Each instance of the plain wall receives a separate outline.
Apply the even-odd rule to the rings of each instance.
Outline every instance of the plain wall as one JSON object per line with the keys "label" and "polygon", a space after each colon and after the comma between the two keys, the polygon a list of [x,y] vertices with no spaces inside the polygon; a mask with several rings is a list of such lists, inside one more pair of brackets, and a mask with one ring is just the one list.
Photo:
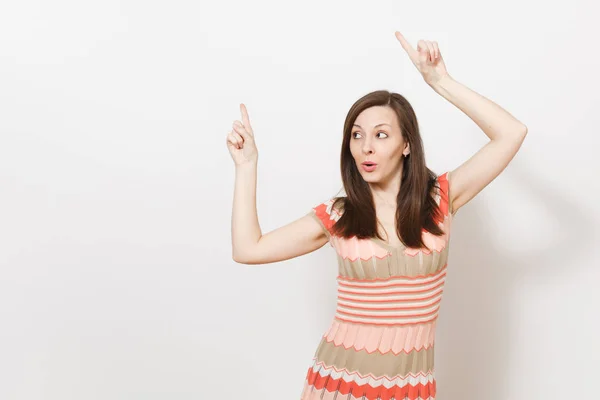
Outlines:
{"label": "plain wall", "polygon": [[424,81],[394,36],[397,29],[416,47],[418,39],[437,40],[451,77],[499,104],[528,126],[528,136],[509,168],[455,215],[450,244],[449,268],[436,338],[436,374],[439,400],[477,400],[594,398],[600,362],[599,156],[598,9],[593,3],[490,2],[260,2],[36,1],[4,2],[0,8],[0,398],[4,400],[55,399],[297,399],[320,337],[329,326],[335,310],[337,262],[329,244],[311,254],[276,264],[253,266],[237,264],[231,259],[231,212],[235,168],[224,142],[242,102],[248,108],[259,152],[257,209],[263,234],[301,217],[341,189],[339,162],[343,120],[354,101],[372,90],[387,89],[405,95],[418,115],[429,167],[439,174],[460,166],[489,140],[467,116],[432,90]]}

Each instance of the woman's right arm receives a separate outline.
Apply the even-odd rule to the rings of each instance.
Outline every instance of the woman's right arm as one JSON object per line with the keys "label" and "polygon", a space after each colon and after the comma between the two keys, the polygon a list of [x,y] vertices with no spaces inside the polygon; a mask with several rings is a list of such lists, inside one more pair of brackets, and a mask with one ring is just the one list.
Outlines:
{"label": "woman's right arm", "polygon": [[286,260],[311,252],[321,247],[330,240],[325,230],[314,217],[308,214],[290,223],[263,235],[259,225],[256,206],[256,193],[258,154],[254,140],[254,136],[245,106],[241,104],[243,124],[238,121],[234,121],[234,131],[230,132],[227,138],[228,147],[236,166],[233,204],[231,225],[232,235],[232,258],[237,262],[247,264],[263,264]]}

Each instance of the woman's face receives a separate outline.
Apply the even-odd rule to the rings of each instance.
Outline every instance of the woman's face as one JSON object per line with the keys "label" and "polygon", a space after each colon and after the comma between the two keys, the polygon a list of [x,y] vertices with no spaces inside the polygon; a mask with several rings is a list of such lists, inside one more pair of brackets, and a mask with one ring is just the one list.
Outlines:
{"label": "woman's face", "polygon": [[[397,116],[391,108],[386,106],[373,106],[361,112],[356,119],[351,131],[350,142],[350,150],[358,170],[365,181],[373,183],[389,183],[393,178],[401,176],[402,153],[408,154],[409,150],[408,144],[404,140],[401,133]],[[366,161],[373,162],[376,166],[369,168],[362,164]]]}

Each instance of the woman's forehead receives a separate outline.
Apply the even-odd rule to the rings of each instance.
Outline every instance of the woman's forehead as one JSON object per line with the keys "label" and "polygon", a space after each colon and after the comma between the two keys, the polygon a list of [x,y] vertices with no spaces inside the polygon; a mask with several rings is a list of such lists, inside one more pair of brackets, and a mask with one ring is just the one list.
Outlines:
{"label": "woman's forehead", "polygon": [[362,111],[357,117],[353,125],[362,129],[371,129],[386,125],[390,127],[393,127],[397,125],[397,119],[393,110],[388,107],[380,106],[373,106]]}

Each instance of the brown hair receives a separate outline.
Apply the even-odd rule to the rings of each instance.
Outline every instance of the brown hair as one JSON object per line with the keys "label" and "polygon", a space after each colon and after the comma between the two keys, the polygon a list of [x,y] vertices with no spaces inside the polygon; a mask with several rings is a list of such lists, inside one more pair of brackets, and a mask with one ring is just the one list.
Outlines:
{"label": "brown hair", "polygon": [[437,175],[426,166],[423,145],[416,115],[411,105],[402,95],[384,90],[378,90],[365,95],[354,103],[347,114],[343,130],[343,140],[341,150],[341,173],[343,185],[346,193],[346,197],[335,197],[333,208],[343,209],[343,214],[333,226],[331,231],[336,235],[347,238],[355,236],[361,239],[375,237],[384,240],[378,233],[376,215],[372,192],[368,184],[360,174],[350,150],[351,131],[357,116],[364,110],[373,106],[388,106],[396,113],[404,140],[409,144],[411,151],[409,157],[404,157],[401,189],[397,195],[396,223],[398,236],[405,246],[413,248],[426,247],[422,239],[422,228],[437,236],[444,234],[435,221],[444,218],[435,200],[432,190],[437,181]]}

